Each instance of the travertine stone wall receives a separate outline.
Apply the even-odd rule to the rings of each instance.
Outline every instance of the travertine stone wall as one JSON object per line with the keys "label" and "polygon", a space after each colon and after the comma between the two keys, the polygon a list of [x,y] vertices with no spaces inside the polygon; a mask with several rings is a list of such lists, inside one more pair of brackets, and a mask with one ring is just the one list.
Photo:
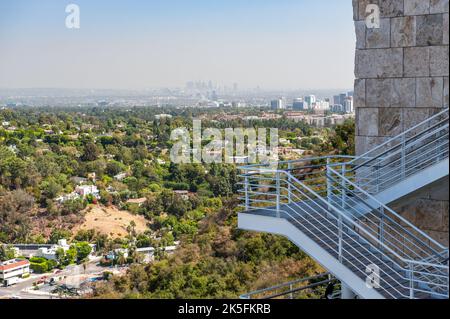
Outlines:
{"label": "travertine stone wall", "polygon": [[[431,116],[449,105],[449,0],[353,0],[355,27],[357,37],[355,63],[355,93],[354,100],[356,111],[356,153],[362,154],[391,137],[400,133]],[[442,188],[438,184],[436,189],[429,189],[427,193],[398,204],[399,208],[414,212],[414,222],[442,240],[444,233],[448,244],[448,198],[432,199],[432,194]],[[379,6],[381,15],[380,29],[368,29],[365,22],[367,4],[375,4]],[[446,225],[441,224],[446,221]]]}
{"label": "travertine stone wall", "polygon": [[429,234],[430,236],[448,247],[449,243],[449,180],[448,177],[443,180],[434,183],[422,189],[417,191],[409,196],[390,205],[395,211],[399,213],[413,224],[417,226],[422,230]]}

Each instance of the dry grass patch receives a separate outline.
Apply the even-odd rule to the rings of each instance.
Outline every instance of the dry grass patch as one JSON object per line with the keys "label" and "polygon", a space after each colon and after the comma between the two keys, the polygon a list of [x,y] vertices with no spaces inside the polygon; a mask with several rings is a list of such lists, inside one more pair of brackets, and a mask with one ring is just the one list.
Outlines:
{"label": "dry grass patch", "polygon": [[133,214],[127,211],[120,210],[113,206],[109,207],[95,206],[90,206],[86,211],[84,221],[80,226],[75,227],[74,234],[80,230],[87,230],[94,229],[100,233],[108,235],[113,238],[123,237],[127,235],[127,228],[133,220],[137,226],[135,228],[138,234],[148,230],[148,221],[142,216]]}

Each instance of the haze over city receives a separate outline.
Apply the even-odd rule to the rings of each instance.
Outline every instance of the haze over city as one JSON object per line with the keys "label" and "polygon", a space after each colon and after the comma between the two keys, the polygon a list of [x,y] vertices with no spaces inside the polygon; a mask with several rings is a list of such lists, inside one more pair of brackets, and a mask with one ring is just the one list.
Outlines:
{"label": "haze over city", "polygon": [[355,40],[352,18],[351,1],[329,0],[207,1],[203,0],[187,1],[176,0],[128,1],[74,1],[81,9],[81,28],[77,30],[65,28],[65,7],[68,3],[53,0],[41,1],[20,0],[0,2],[0,40],[2,47],[0,54],[0,88],[80,88],[135,89],[184,87],[188,81],[212,81],[221,85],[239,84],[240,89],[260,88],[269,90],[314,89],[344,89],[352,87]]}
{"label": "haze over city", "polygon": [[[0,0],[0,304],[4,314],[9,300],[28,299],[50,300],[45,313],[56,313],[55,307],[70,299],[71,304],[58,314],[80,310],[80,315],[96,315],[85,306],[117,313],[114,308],[138,311],[139,303],[147,311],[164,313],[165,318],[282,317],[281,310],[290,313],[323,313],[335,299],[347,300],[353,314],[360,300],[406,299],[449,300],[449,0],[16,0]],[[11,314],[27,316],[17,302],[11,302]],[[110,307],[97,307],[95,300],[113,300]],[[133,309],[119,303],[133,299]],[[75,306],[77,299],[92,301]],[[36,316],[36,307],[29,307],[31,316]]]}

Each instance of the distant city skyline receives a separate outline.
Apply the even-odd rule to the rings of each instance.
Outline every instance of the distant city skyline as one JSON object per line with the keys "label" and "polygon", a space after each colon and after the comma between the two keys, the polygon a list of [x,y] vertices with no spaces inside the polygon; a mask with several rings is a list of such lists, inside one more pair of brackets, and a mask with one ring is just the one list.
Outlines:
{"label": "distant city skyline", "polygon": [[[240,90],[259,87],[264,90],[295,90],[344,89],[353,87],[353,69],[355,42],[351,1],[331,0],[275,0],[259,1],[155,0],[146,2],[135,0],[124,2],[74,0],[66,3],[61,1],[4,0],[0,2],[0,88],[128,89],[165,88],[185,87],[188,81],[212,81],[233,88],[235,83]],[[78,4],[81,10],[81,29],[71,31],[65,27],[65,6],[70,3]]]}

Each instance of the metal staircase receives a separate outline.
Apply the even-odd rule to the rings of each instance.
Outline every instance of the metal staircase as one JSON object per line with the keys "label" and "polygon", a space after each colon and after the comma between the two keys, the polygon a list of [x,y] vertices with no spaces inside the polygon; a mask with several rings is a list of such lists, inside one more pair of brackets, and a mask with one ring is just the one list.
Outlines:
{"label": "metal staircase", "polygon": [[435,115],[380,145],[366,153],[350,161],[346,166],[347,173],[353,173],[357,184],[371,194],[375,194],[378,199],[386,204],[400,198],[437,180],[448,177],[449,169],[449,109],[445,110]]}
{"label": "metal staircase", "polygon": [[448,113],[447,109],[359,157],[325,157],[278,163],[278,167],[273,169],[271,165],[257,165],[241,167],[243,183],[242,196],[244,211],[239,216],[238,222],[241,229],[279,234],[287,237],[313,258],[361,298],[448,298],[448,254],[448,249],[433,239],[390,208],[385,205],[429,184],[448,176]]}

